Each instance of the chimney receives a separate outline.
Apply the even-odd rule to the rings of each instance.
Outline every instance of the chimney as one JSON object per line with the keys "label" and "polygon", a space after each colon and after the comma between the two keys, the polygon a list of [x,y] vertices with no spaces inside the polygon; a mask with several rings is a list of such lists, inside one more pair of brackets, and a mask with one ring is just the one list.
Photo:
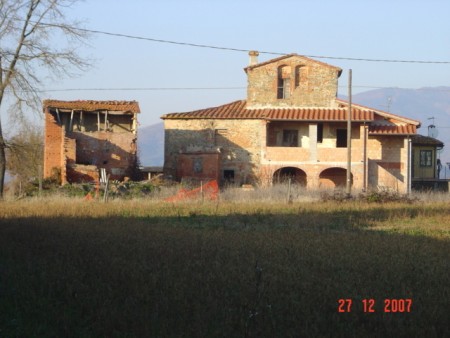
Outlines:
{"label": "chimney", "polygon": [[258,63],[258,58],[259,52],[257,51],[251,51],[249,52],[250,60],[249,66],[252,66]]}

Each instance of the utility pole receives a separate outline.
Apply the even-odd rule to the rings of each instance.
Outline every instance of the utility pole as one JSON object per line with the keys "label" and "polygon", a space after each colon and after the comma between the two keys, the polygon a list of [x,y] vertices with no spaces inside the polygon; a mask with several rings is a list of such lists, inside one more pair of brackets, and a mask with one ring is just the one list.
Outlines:
{"label": "utility pole", "polygon": [[349,69],[348,82],[348,99],[347,126],[347,160],[346,183],[346,192],[347,198],[351,197],[351,125],[352,103],[352,69]]}

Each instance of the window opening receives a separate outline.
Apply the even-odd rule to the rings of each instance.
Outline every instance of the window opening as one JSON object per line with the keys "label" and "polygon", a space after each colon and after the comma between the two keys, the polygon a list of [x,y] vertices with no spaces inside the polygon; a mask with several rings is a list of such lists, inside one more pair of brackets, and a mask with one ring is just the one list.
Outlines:
{"label": "window opening", "polygon": [[323,141],[323,123],[318,123],[317,126],[317,143],[322,143]]}
{"label": "window opening", "polygon": [[283,130],[283,146],[292,147],[297,147],[298,145],[298,131],[296,130]]}
{"label": "window opening", "polygon": [[202,173],[203,171],[203,159],[201,158],[194,158],[193,161],[193,172],[196,173]]}
{"label": "window opening", "polygon": [[336,132],[336,147],[341,148],[346,148],[347,146],[347,130],[345,129],[337,129]]}
{"label": "window opening", "polygon": [[286,99],[290,97],[290,67],[287,66],[283,66],[278,68],[278,75],[277,94],[277,98],[280,99]]}
{"label": "window opening", "polygon": [[223,173],[223,177],[225,181],[230,183],[234,183],[235,175],[235,171],[233,170],[224,170]]}

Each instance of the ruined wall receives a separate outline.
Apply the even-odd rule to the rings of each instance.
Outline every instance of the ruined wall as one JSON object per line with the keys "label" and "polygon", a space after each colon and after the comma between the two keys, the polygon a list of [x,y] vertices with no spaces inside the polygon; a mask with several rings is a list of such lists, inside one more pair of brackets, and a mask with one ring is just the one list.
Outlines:
{"label": "ruined wall", "polygon": [[49,178],[55,176],[56,172],[61,172],[61,168],[64,167],[64,156],[63,152],[64,150],[63,146],[64,142],[64,131],[58,123],[55,116],[51,114],[46,109],[45,114],[45,123],[44,146],[44,167],[43,174],[44,178]]}
{"label": "ruined wall", "polygon": [[72,132],[67,135],[76,141],[76,164],[93,165],[99,168],[105,168],[111,179],[121,180],[125,177],[130,177],[136,160],[136,135],[129,133],[118,133],[102,131],[89,133],[77,132]]}
{"label": "ruined wall", "polygon": [[[247,69],[248,80],[247,99],[247,108],[258,108],[270,106],[275,107],[334,107],[338,86],[339,69],[305,58],[298,56],[293,56],[281,60],[256,67]],[[279,75],[279,69],[284,66],[284,77],[289,79],[289,98],[285,98],[281,99],[277,98],[279,83],[278,79]]]}
{"label": "ruined wall", "polygon": [[99,168],[105,168],[111,179],[122,180],[126,177],[133,177],[136,163],[136,135],[131,130],[133,126],[133,115],[111,115],[105,123],[104,117],[99,128],[97,113],[74,114],[70,124],[70,113],[59,112],[60,124],[56,113],[45,110],[45,140],[44,163],[44,177],[52,177],[55,172],[60,172],[61,183],[91,181],[98,180],[98,174]]}
{"label": "ruined wall", "polygon": [[196,119],[184,120],[164,119],[165,131],[165,156],[164,171],[166,175],[170,175],[178,180],[182,178],[177,176],[177,165],[180,154],[190,154],[210,152],[220,152],[220,171],[221,183],[224,179],[224,173],[234,173],[234,182],[238,184],[252,183],[257,180],[258,169],[261,161],[261,155],[262,145],[265,144],[266,132],[265,122],[260,120],[218,120]]}

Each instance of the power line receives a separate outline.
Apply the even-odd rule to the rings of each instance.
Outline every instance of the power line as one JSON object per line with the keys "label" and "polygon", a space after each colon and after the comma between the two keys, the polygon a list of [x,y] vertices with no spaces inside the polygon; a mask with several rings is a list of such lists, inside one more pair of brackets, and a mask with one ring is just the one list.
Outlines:
{"label": "power line", "polygon": [[[247,89],[247,87],[241,87],[236,86],[232,87],[151,87],[109,88],[69,88],[51,89],[47,89],[37,90],[37,92],[60,92],[83,91],[185,91],[208,90],[240,90]],[[420,88],[405,88],[385,86],[380,86],[358,85],[354,85],[353,88],[380,89],[397,89],[404,90],[427,91],[450,92],[450,87],[446,89]],[[345,86],[338,86],[338,88],[348,88]]]}
{"label": "power line", "polygon": [[39,92],[59,92],[82,91],[170,91],[174,90],[175,91],[180,90],[178,91],[185,90],[239,90],[246,89],[246,87],[144,87],[142,88],[78,88],[56,89],[47,89],[39,90]]}
{"label": "power line", "polygon": [[[70,28],[84,32],[131,39],[148,41],[152,42],[170,44],[192,47],[213,49],[247,53],[251,51],[250,49],[244,49],[228,47],[209,45],[184,42],[161,39],[118,33],[109,32],[97,30],[73,27]],[[387,59],[355,58],[353,57],[326,56],[322,55],[306,55],[302,54],[303,56],[312,58],[356,61],[373,62],[396,63],[432,64],[450,64],[450,61],[413,60]],[[292,54],[288,53],[267,51],[259,51],[260,54],[280,55],[280,56]],[[65,27],[62,25],[52,24],[46,23],[42,23],[42,25],[57,27]]]}

